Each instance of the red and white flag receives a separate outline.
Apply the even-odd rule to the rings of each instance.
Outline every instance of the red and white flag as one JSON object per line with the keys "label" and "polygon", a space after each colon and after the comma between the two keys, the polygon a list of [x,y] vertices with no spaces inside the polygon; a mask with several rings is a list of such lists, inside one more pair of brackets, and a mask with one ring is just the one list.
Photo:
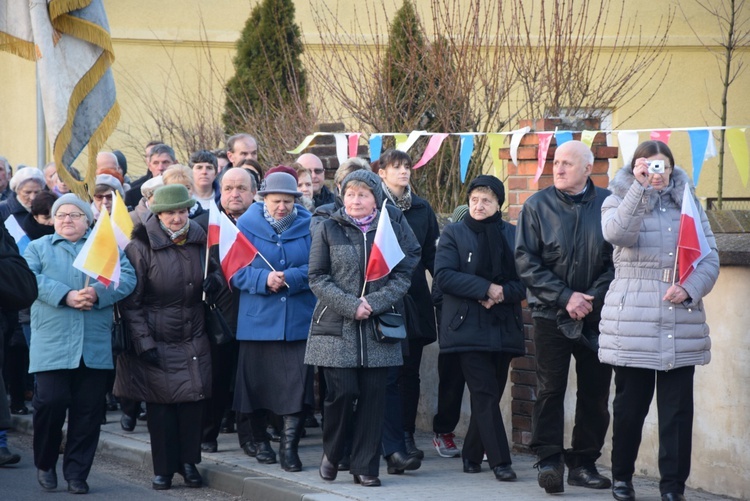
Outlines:
{"label": "red and white flag", "polygon": [[678,254],[679,283],[683,284],[697,266],[711,251],[710,247],[702,227],[700,213],[697,208],[693,196],[686,182],[683,198],[677,248]]}
{"label": "red and white flag", "polygon": [[386,202],[384,202],[379,218],[378,225],[375,235],[373,244],[368,262],[365,278],[366,282],[374,281],[387,276],[394,267],[405,257],[391,224],[390,218],[386,209]]}
{"label": "red and white flag", "polygon": [[228,217],[227,215],[217,210],[220,228],[219,235],[219,253],[222,270],[228,283],[235,273],[251,263],[258,254],[258,250],[254,246],[236,227]]}
{"label": "red and white flag", "polygon": [[214,200],[212,199],[209,206],[208,231],[208,240],[207,245],[210,249],[211,246],[219,244],[220,238],[220,218],[219,216],[220,212]]}

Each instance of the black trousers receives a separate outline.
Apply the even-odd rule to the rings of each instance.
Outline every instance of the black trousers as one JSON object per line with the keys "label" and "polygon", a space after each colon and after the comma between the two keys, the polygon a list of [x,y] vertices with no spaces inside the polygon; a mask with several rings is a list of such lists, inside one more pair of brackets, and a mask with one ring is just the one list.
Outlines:
{"label": "black trousers", "polygon": [[460,356],[461,366],[471,395],[471,417],[462,452],[462,458],[481,465],[484,453],[486,453],[490,467],[512,464],[511,456],[502,417],[499,406],[507,381],[509,368],[512,357],[508,354],[496,352],[462,352]]}
{"label": "black trousers", "polygon": [[416,429],[416,420],[420,395],[420,367],[423,353],[424,341],[420,339],[408,340],[409,345],[408,349],[409,353],[403,357],[403,366],[401,367],[398,385],[400,389],[402,401],[402,423],[404,432],[414,433]]}
{"label": "black trousers", "polygon": [[233,361],[239,346],[233,341],[222,345],[211,345],[212,379],[212,397],[204,401],[205,405],[202,428],[202,442],[209,442],[216,441],[219,434],[221,423],[226,411],[231,408],[233,393],[231,389],[232,383],[235,376],[233,368]]}
{"label": "black trousers", "polygon": [[169,476],[177,472],[182,464],[196,464],[201,462],[201,428],[203,409],[205,405],[204,401],[168,404],[146,403],[148,418],[147,422],[150,439],[154,474]]}
{"label": "black trousers", "polygon": [[404,428],[402,420],[403,413],[402,406],[402,393],[399,384],[402,374],[403,374],[401,366],[388,367],[385,402],[385,410],[383,423],[382,442],[382,455],[386,457],[396,452],[406,453],[404,437]]}
{"label": "black trousers", "polygon": [[[608,401],[612,367],[599,362],[597,353],[579,343],[568,338],[558,330],[555,319],[534,318],[537,377],[537,399],[534,405],[532,419],[532,440],[530,446],[540,460],[564,452],[566,464],[571,468],[594,463],[601,454],[609,421]],[[577,380],[576,407],[571,449],[564,450],[564,400],[571,356],[575,357]]]}
{"label": "black trousers", "polygon": [[694,365],[667,371],[663,371],[626,367],[615,367],[615,377],[616,393],[613,405],[613,432],[612,467],[613,477],[618,480],[631,480],[634,473],[636,460],[642,436],[642,429],[656,387],[659,428],[659,450],[660,490],[662,494],[671,492],[684,493],[685,483],[690,473],[691,461],[693,413],[693,389]]}
{"label": "black trousers", "polygon": [[323,432],[324,453],[332,463],[337,464],[345,454],[347,440],[351,436],[351,463],[350,470],[351,474],[379,476],[379,471],[382,424],[384,420],[386,385],[389,368],[334,368],[326,367],[324,372],[327,386]]}
{"label": "black trousers", "polygon": [[36,390],[33,400],[33,430],[34,465],[39,469],[47,471],[56,467],[62,438],[62,430],[67,413],[68,418],[67,439],[63,459],[63,475],[66,480],[86,480],[91,468],[98,443],[104,409],[102,403],[105,395],[107,371],[87,368],[81,360],[81,364],[77,369],[36,372]]}
{"label": "black trousers", "polygon": [[437,434],[453,433],[459,421],[464,390],[465,380],[461,367],[460,353],[439,353],[438,358],[438,378],[439,376],[437,411],[433,419],[433,432]]}

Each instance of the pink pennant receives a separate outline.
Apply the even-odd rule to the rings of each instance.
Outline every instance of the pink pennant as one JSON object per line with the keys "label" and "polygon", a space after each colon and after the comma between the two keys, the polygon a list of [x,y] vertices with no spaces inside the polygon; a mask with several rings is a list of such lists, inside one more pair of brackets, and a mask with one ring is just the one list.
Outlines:
{"label": "pink pennant", "polygon": [[537,135],[539,136],[538,157],[538,165],[536,174],[534,179],[534,183],[538,183],[538,181],[543,172],[546,161],[546,159],[551,140],[555,132],[538,132]]}
{"label": "pink pennant", "polygon": [[428,162],[432,158],[433,158],[438,151],[443,141],[450,134],[444,133],[437,133],[432,135],[427,145],[423,155],[421,159],[413,166],[413,170],[419,168]]}
{"label": "pink pennant", "polygon": [[668,144],[671,134],[672,130],[653,130],[650,135],[650,139],[663,142],[663,143]]}
{"label": "pink pennant", "polygon": [[358,152],[359,140],[361,133],[353,133],[348,135],[348,142],[349,158],[356,157]]}

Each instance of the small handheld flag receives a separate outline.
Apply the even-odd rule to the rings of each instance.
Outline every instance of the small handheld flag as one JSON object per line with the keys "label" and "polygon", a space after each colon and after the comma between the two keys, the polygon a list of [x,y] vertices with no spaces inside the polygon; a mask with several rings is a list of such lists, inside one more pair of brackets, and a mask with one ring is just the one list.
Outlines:
{"label": "small handheld flag", "polygon": [[365,278],[365,282],[371,282],[387,276],[394,267],[405,257],[392,226],[386,207],[386,202],[384,202],[380,214],[372,248],[368,262]]}
{"label": "small handheld flag", "polygon": [[120,265],[118,244],[107,211],[103,209],[98,220],[81,250],[73,263],[74,267],[89,276],[98,280],[107,287],[113,282],[116,289],[119,284],[120,274]]}
{"label": "small handheld flag", "polygon": [[677,248],[677,257],[679,272],[679,283],[683,284],[698,265],[711,251],[711,249],[707,240],[701,224],[700,214],[696,206],[688,185],[686,183],[683,197]]}

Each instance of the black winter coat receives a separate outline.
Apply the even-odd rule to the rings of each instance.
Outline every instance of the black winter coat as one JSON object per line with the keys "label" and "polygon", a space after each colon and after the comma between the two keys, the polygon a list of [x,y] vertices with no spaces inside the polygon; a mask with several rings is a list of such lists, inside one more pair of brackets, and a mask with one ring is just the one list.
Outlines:
{"label": "black winter coat", "polygon": [[434,342],[437,338],[436,320],[432,299],[425,272],[429,271],[434,278],[435,271],[434,266],[437,240],[441,234],[434,211],[426,200],[412,193],[412,204],[409,210],[402,212],[421,247],[421,257],[415,269],[411,279],[411,286],[407,294],[412,299],[416,311],[409,313],[408,335],[411,340],[420,339],[425,345]]}
{"label": "black winter coat", "polygon": [[533,316],[556,319],[558,310],[564,310],[573,292],[579,292],[594,296],[593,313],[586,317],[586,325],[597,333],[601,310],[606,293],[614,277],[613,246],[603,239],[601,220],[601,208],[610,191],[597,187],[589,180],[582,202],[577,204],[570,197],[552,186],[536,193],[525,202],[518,219],[515,255],[518,275],[528,289],[528,303]]}
{"label": "black winter coat", "polygon": [[[441,236],[435,259],[435,279],[443,294],[442,312],[439,341],[441,353],[477,351],[503,352],[518,356],[525,355],[523,327],[520,305],[525,296],[525,288],[520,280],[511,280],[503,285],[504,301],[488,310],[478,302],[486,298],[491,282],[477,274],[477,259],[472,260],[470,256],[477,253],[478,237],[463,221],[445,226]],[[515,247],[515,227],[499,219],[499,224],[511,250]]]}
{"label": "black winter coat", "polygon": [[[211,397],[211,365],[209,341],[204,329],[204,311],[202,303],[203,262],[206,234],[199,225],[191,223],[184,245],[175,245],[161,227],[157,217],[152,217],[143,225],[136,226],[125,252],[136,272],[138,283],[132,294],[120,303],[121,312],[132,340],[134,350],[118,356],[117,375],[114,390],[115,395],[141,401],[165,404],[196,401]],[[160,367],[153,366],[143,361],[138,355],[153,348],[157,349]]]}

